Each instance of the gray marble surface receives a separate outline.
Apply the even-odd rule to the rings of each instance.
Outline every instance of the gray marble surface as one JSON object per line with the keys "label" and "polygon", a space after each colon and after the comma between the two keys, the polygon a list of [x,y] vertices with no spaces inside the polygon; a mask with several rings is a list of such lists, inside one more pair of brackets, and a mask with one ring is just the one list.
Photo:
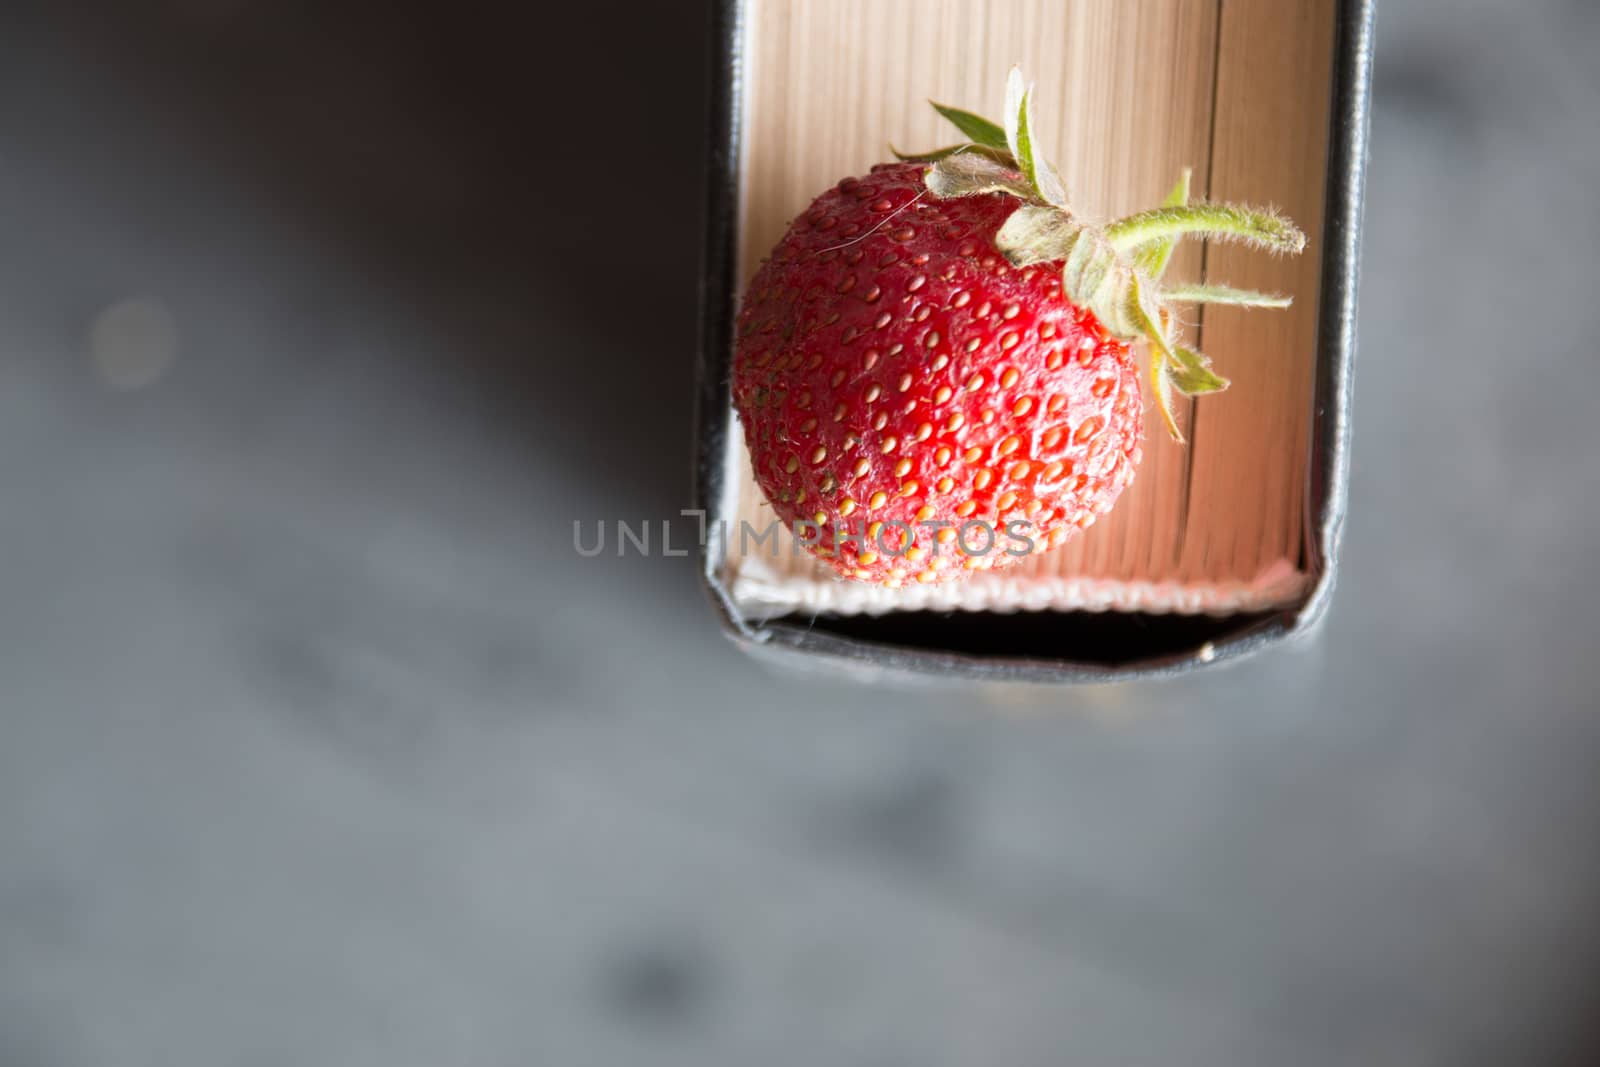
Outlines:
{"label": "gray marble surface", "polygon": [[0,17],[0,838],[0,1065],[518,1065],[1573,1064],[1594,1062],[1600,661],[1592,628],[1600,481],[1588,420],[1594,403],[1600,11],[1592,1],[1391,0],[1381,16],[1351,506],[1341,591],[1318,642],[1175,683],[1113,689],[895,692],[770,676],[722,641],[684,559],[577,560],[570,549],[573,518],[671,516],[687,497],[704,47],[698,5],[647,5],[561,17],[498,5],[166,3],[7,5]]}

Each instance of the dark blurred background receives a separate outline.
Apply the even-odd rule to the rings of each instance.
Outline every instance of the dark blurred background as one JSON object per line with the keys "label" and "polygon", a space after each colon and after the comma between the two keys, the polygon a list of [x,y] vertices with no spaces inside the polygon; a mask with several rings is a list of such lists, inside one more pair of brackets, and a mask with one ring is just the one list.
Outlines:
{"label": "dark blurred background", "polygon": [[1600,967],[1600,714],[1593,620],[1600,476],[1589,429],[1595,350],[1600,8],[1587,0],[1386,0],[1380,19],[1351,502],[1341,591],[1317,641],[1176,682],[1112,688],[878,690],[770,675],[724,643],[686,559],[577,559],[571,521],[673,516],[688,500],[707,52],[704,4],[534,5],[159,0],[145,3],[6,5],[0,11],[0,864],[0,1066],[435,1065],[1478,1064],[1595,1062],[1600,1038],[1589,1018]]}

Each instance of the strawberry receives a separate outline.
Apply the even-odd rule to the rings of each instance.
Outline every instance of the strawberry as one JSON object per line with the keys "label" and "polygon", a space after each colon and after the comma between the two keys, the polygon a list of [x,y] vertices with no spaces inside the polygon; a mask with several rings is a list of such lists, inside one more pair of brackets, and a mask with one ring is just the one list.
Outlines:
{"label": "strawberry", "polygon": [[1153,395],[1173,437],[1182,441],[1171,413],[1173,391],[1196,395],[1225,388],[1206,358],[1180,344],[1167,304],[1210,302],[1282,308],[1287,298],[1214,286],[1159,286],[1175,240],[1187,233],[1238,240],[1271,250],[1300,251],[1305,237],[1281,215],[1256,208],[1188,202],[1188,171],[1162,207],[1095,227],[1074,215],[1055,169],[1036,156],[1031,142],[1030,89],[1011,71],[1004,128],[962,110],[933,105],[969,139],[961,145],[876,166],[822,194],[791,226],[753,278],[739,311],[732,390],[758,481],[771,505],[807,546],[843,576],[897,588],[907,581],[930,582],[1011,563],[1062,542],[1109,510],[1133,477],[1141,456],[1142,397],[1133,344],[1147,342]]}

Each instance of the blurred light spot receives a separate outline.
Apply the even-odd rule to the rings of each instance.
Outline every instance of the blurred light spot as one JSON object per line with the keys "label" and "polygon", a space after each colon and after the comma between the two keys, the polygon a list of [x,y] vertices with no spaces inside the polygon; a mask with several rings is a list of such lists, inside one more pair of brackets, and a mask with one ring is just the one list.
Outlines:
{"label": "blurred light spot", "polygon": [[165,305],[152,299],[129,299],[109,305],[96,315],[91,325],[89,340],[91,359],[96,373],[107,386],[121,390],[139,389],[155,384],[170,370],[177,356],[177,333],[175,321]]}

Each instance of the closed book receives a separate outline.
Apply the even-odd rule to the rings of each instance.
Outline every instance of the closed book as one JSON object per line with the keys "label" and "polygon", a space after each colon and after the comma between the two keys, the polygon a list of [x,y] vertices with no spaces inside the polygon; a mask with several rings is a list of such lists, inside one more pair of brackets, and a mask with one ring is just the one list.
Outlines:
{"label": "closed book", "polygon": [[[1110,680],[1220,662],[1310,629],[1329,603],[1346,492],[1349,401],[1373,15],[1371,0],[1090,0],[1044,4],[1029,0],[729,0],[717,8],[699,401],[698,505],[706,514],[701,573],[724,625],[748,649],[841,669],[1049,681]],[[756,484],[729,388],[734,322],[743,288],[787,226],[821,191],[890,157],[889,143],[918,149],[949,142],[929,98],[999,115],[1008,69],[1019,64],[1036,84],[1037,143],[1045,145],[1075,198],[1108,218],[1156,203],[1186,166],[1198,197],[1272,204],[1300,223],[1308,238],[1306,255],[1272,258],[1229,245],[1182,241],[1168,270],[1171,277],[1293,294],[1292,308],[1268,311],[1212,306],[1186,310],[1188,330],[1232,383],[1226,392],[1177,407],[1186,444],[1172,442],[1149,404],[1142,461],[1133,482],[1106,518],[1060,547],[964,580],[893,588],[844,580],[794,544]]]}

